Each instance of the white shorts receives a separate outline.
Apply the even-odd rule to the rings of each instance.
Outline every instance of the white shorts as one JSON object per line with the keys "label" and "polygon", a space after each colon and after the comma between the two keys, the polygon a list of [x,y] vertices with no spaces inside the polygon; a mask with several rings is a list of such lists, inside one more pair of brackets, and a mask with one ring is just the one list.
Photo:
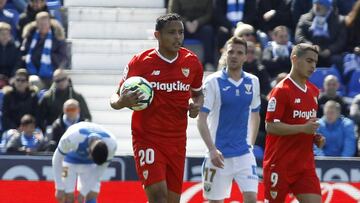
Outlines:
{"label": "white shorts", "polygon": [[254,156],[252,152],[251,152],[244,155],[225,159],[224,165],[223,169],[213,166],[209,158],[205,158],[203,165],[202,175],[203,189],[203,193],[204,197],[210,200],[220,200],[231,197],[230,196],[232,185],[232,181],[235,180],[240,188],[241,192],[253,192],[257,193],[258,189],[258,177],[256,173],[256,161]]}
{"label": "white shorts", "polygon": [[66,162],[63,162],[62,180],[65,185],[65,193],[73,193],[75,189],[76,181],[77,183],[77,189],[80,193],[81,195],[85,196],[91,191],[99,193],[100,189],[100,179],[96,177],[95,173],[97,165],[95,164],[74,164]]}

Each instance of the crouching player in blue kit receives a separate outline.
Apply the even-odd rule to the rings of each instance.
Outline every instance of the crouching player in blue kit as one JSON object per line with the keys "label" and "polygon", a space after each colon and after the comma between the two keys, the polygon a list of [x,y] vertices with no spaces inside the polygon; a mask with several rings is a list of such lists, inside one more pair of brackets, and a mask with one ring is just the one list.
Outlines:
{"label": "crouching player in blue kit", "polygon": [[226,67],[222,70],[209,75],[204,82],[204,104],[199,114],[198,127],[200,133],[209,151],[208,155],[204,161],[202,175],[204,197],[208,199],[210,203],[222,203],[224,199],[230,197],[230,194],[233,180],[236,181],[242,192],[244,203],[256,203],[258,184],[258,177],[256,173],[256,161],[250,146],[254,144],[257,136],[260,120],[259,112],[260,108],[260,92],[259,81],[257,77],[242,70],[243,63],[246,61],[247,47],[247,43],[243,38],[233,37],[226,44]]}
{"label": "crouching player in blue kit", "polygon": [[110,132],[98,124],[87,122],[80,122],[69,127],[60,140],[52,160],[56,191],[55,196],[60,203],[74,202],[74,193],[76,182],[79,193],[78,200],[79,203],[96,203],[96,199],[100,189],[100,179],[108,166],[115,153],[117,145],[115,138]]}

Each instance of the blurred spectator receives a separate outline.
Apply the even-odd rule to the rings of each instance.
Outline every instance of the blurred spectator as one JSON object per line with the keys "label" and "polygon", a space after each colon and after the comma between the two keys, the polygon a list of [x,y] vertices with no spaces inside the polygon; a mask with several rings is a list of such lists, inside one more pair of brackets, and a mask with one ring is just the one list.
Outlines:
{"label": "blurred spectator", "polygon": [[[291,0],[291,9],[293,24],[294,25],[296,26],[299,20],[300,16],[304,14],[309,12],[312,7],[312,4],[313,0]],[[339,12],[340,15],[347,15],[351,10],[354,4],[357,0],[335,0],[332,4],[335,6],[334,9]]]}
{"label": "blurred spectator", "polygon": [[67,129],[69,127],[74,124],[85,120],[84,119],[80,117],[80,109],[79,102],[74,99],[69,99],[64,103],[63,108],[63,113],[53,122],[52,127],[51,133],[52,134],[48,135],[50,142],[50,151],[55,151],[56,148],[60,139],[64,133]]}
{"label": "blurred spectator", "polygon": [[28,79],[29,77],[26,69],[18,69],[15,74],[15,79],[13,85],[4,87],[3,89],[4,95],[3,99],[2,116],[2,125],[4,131],[10,129],[15,129],[20,125],[20,121],[23,115],[30,114],[35,117],[38,115],[38,101],[37,94],[36,90],[32,88],[29,84]]}
{"label": "blurred spectator", "polygon": [[238,22],[234,32],[234,36],[242,37],[243,38],[247,41],[250,41],[255,43],[257,47],[262,48],[264,48],[268,43],[268,38],[266,34],[260,31],[256,31],[252,25],[243,23],[244,22]]}
{"label": "blurred spectator", "polygon": [[241,22],[252,25],[256,25],[255,24],[257,20],[256,7],[256,1],[252,0],[235,1],[231,0],[215,0],[214,13],[213,19],[214,19],[217,30],[216,31],[218,39],[217,47],[219,51],[223,47],[225,43],[233,34],[236,26],[238,22]]}
{"label": "blurred spectator", "polygon": [[28,4],[25,11],[22,13],[21,13],[18,24],[18,32],[20,37],[22,37],[24,27],[29,23],[36,20],[35,19],[35,18],[38,13],[44,11],[48,12],[48,9],[46,4],[46,0],[29,0]]}
{"label": "blurred spectator", "polygon": [[289,57],[292,50],[292,44],[289,40],[289,33],[287,27],[283,26],[277,26],[273,31],[272,33],[273,37],[273,41],[270,41],[268,46],[264,49],[262,58],[262,62],[265,67],[265,69],[269,72],[271,77],[274,78],[278,74],[282,72],[284,72],[289,73],[291,66],[290,57]]}
{"label": "blurred spectator", "polygon": [[348,115],[348,111],[347,104],[344,102],[343,97],[338,94],[338,89],[339,91],[340,84],[337,77],[333,75],[329,75],[325,77],[323,84],[323,90],[320,94],[319,96],[318,103],[319,106],[317,114],[318,118],[323,116],[323,110],[324,106],[327,101],[331,100],[335,101],[340,104],[341,108],[341,112],[346,116]]}
{"label": "blurred spectator", "polygon": [[18,20],[18,16],[13,13],[13,12],[9,10],[4,8],[6,4],[7,0],[0,0],[0,22],[4,22],[8,23],[11,27],[11,32],[13,39],[16,39],[18,35],[17,33],[17,29],[16,28]]}
{"label": "blurred spectator", "polygon": [[215,44],[214,43],[214,31],[212,25],[212,19],[213,7],[212,0],[199,0],[195,1],[189,0],[169,0],[168,12],[172,13],[176,13],[182,16],[184,24],[185,39],[197,39],[201,41],[203,47],[204,53],[204,69],[210,71],[215,70],[214,63]]}
{"label": "blurred spectator", "polygon": [[28,3],[28,0],[11,0],[7,2],[11,2],[15,8],[18,13],[22,13],[25,9]]}
{"label": "blurred spectator", "polygon": [[11,136],[9,141],[8,141],[6,146],[7,150],[7,153],[32,154],[40,151],[44,151],[46,146],[46,142],[42,132],[40,129],[36,128],[36,122],[35,118],[31,115],[29,114],[25,114],[21,119],[20,126],[18,132],[14,131],[12,132],[16,132]]}
{"label": "blurred spectator", "polygon": [[314,151],[315,155],[320,156],[334,156],[351,157],[355,155],[356,147],[355,127],[354,123],[351,119],[341,116],[341,108],[340,104],[334,101],[329,101],[325,103],[324,110],[324,116],[318,121],[320,125],[317,132],[325,136],[326,140],[324,147],[320,149],[314,146]]}
{"label": "blurred spectator", "polygon": [[11,36],[11,29],[10,25],[4,22],[0,22],[0,50],[1,48],[0,55],[0,74],[4,75],[9,78],[12,77],[15,71],[20,65],[20,50],[16,46]]}
{"label": "blurred spectator", "polygon": [[353,74],[355,70],[360,70],[360,46],[354,48],[354,53],[351,53],[345,54],[344,59],[343,70],[344,68],[343,75],[343,76],[345,84],[347,84]]}
{"label": "blurred spectator", "polygon": [[292,29],[291,13],[290,9],[291,5],[291,0],[259,0],[258,7],[258,15],[259,21],[258,28],[270,36],[271,36],[271,31],[276,27],[280,25],[283,25],[291,29]]}
{"label": "blurred spectator", "polygon": [[354,5],[350,13],[346,16],[345,17],[345,23],[347,31],[347,39],[346,50],[350,52],[354,52],[355,48],[356,47],[360,47],[360,0],[358,0]]}
{"label": "blurred spectator", "polygon": [[24,29],[23,34],[24,40],[21,49],[23,57],[23,61],[30,75],[37,75],[40,77],[46,88],[49,88],[52,82],[52,75],[54,70],[60,67],[64,67],[66,63],[67,58],[65,36],[63,27],[56,20],[50,19],[49,13],[45,12],[41,12],[36,15],[36,21],[28,24]]}
{"label": "blurred spectator", "polygon": [[360,127],[360,94],[356,95],[352,101],[350,108],[350,116],[359,127]]}
{"label": "blurred spectator", "polygon": [[72,98],[78,101],[80,106],[81,111],[80,113],[80,117],[87,121],[91,121],[91,116],[87,105],[82,95],[74,90],[72,86],[71,81],[64,69],[58,69],[54,71],[53,78],[54,82],[52,86],[49,90],[45,92],[43,98],[39,101],[40,109],[40,114],[39,114],[41,122],[40,127],[44,130],[50,125],[62,114],[63,110],[63,105],[65,101]]}
{"label": "blurred spectator", "polygon": [[247,72],[251,73],[257,76],[259,80],[260,86],[260,91],[262,95],[267,95],[271,89],[270,84],[270,77],[268,72],[265,68],[260,62],[256,56],[256,47],[254,43],[250,41],[247,41],[247,59],[244,63],[243,66],[243,70]]}
{"label": "blurred spectator", "polygon": [[356,95],[352,101],[350,108],[350,118],[354,121],[357,126],[357,135],[358,139],[357,146],[357,156],[360,156],[360,94]]}
{"label": "blurred spectator", "polygon": [[345,47],[346,41],[346,31],[345,27],[340,18],[333,8],[332,4],[332,0],[313,0],[313,8],[307,13],[301,16],[296,29],[295,35],[295,39],[296,43],[307,43],[317,45],[319,46],[319,59],[317,63],[318,67],[329,67],[333,64],[336,64],[338,68],[342,62],[340,55]]}

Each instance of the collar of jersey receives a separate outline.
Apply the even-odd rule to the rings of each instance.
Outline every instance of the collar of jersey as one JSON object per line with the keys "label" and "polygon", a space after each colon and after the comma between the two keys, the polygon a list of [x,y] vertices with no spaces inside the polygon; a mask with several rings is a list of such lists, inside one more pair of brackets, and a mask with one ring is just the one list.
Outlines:
{"label": "collar of jersey", "polygon": [[179,52],[177,52],[177,54],[175,58],[171,60],[168,59],[162,55],[161,54],[159,51],[159,48],[157,48],[156,47],[155,52],[160,58],[168,63],[172,63],[176,61],[179,55]]}

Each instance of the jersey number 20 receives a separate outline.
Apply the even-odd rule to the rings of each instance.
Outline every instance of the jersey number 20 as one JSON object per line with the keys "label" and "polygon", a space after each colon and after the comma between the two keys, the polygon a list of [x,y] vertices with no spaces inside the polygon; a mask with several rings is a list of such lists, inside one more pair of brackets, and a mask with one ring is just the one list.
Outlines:
{"label": "jersey number 20", "polygon": [[150,165],[150,164],[154,163],[155,155],[154,150],[151,148],[150,148],[143,150],[144,149],[139,150],[138,155],[140,158],[140,166],[142,166],[146,164]]}

